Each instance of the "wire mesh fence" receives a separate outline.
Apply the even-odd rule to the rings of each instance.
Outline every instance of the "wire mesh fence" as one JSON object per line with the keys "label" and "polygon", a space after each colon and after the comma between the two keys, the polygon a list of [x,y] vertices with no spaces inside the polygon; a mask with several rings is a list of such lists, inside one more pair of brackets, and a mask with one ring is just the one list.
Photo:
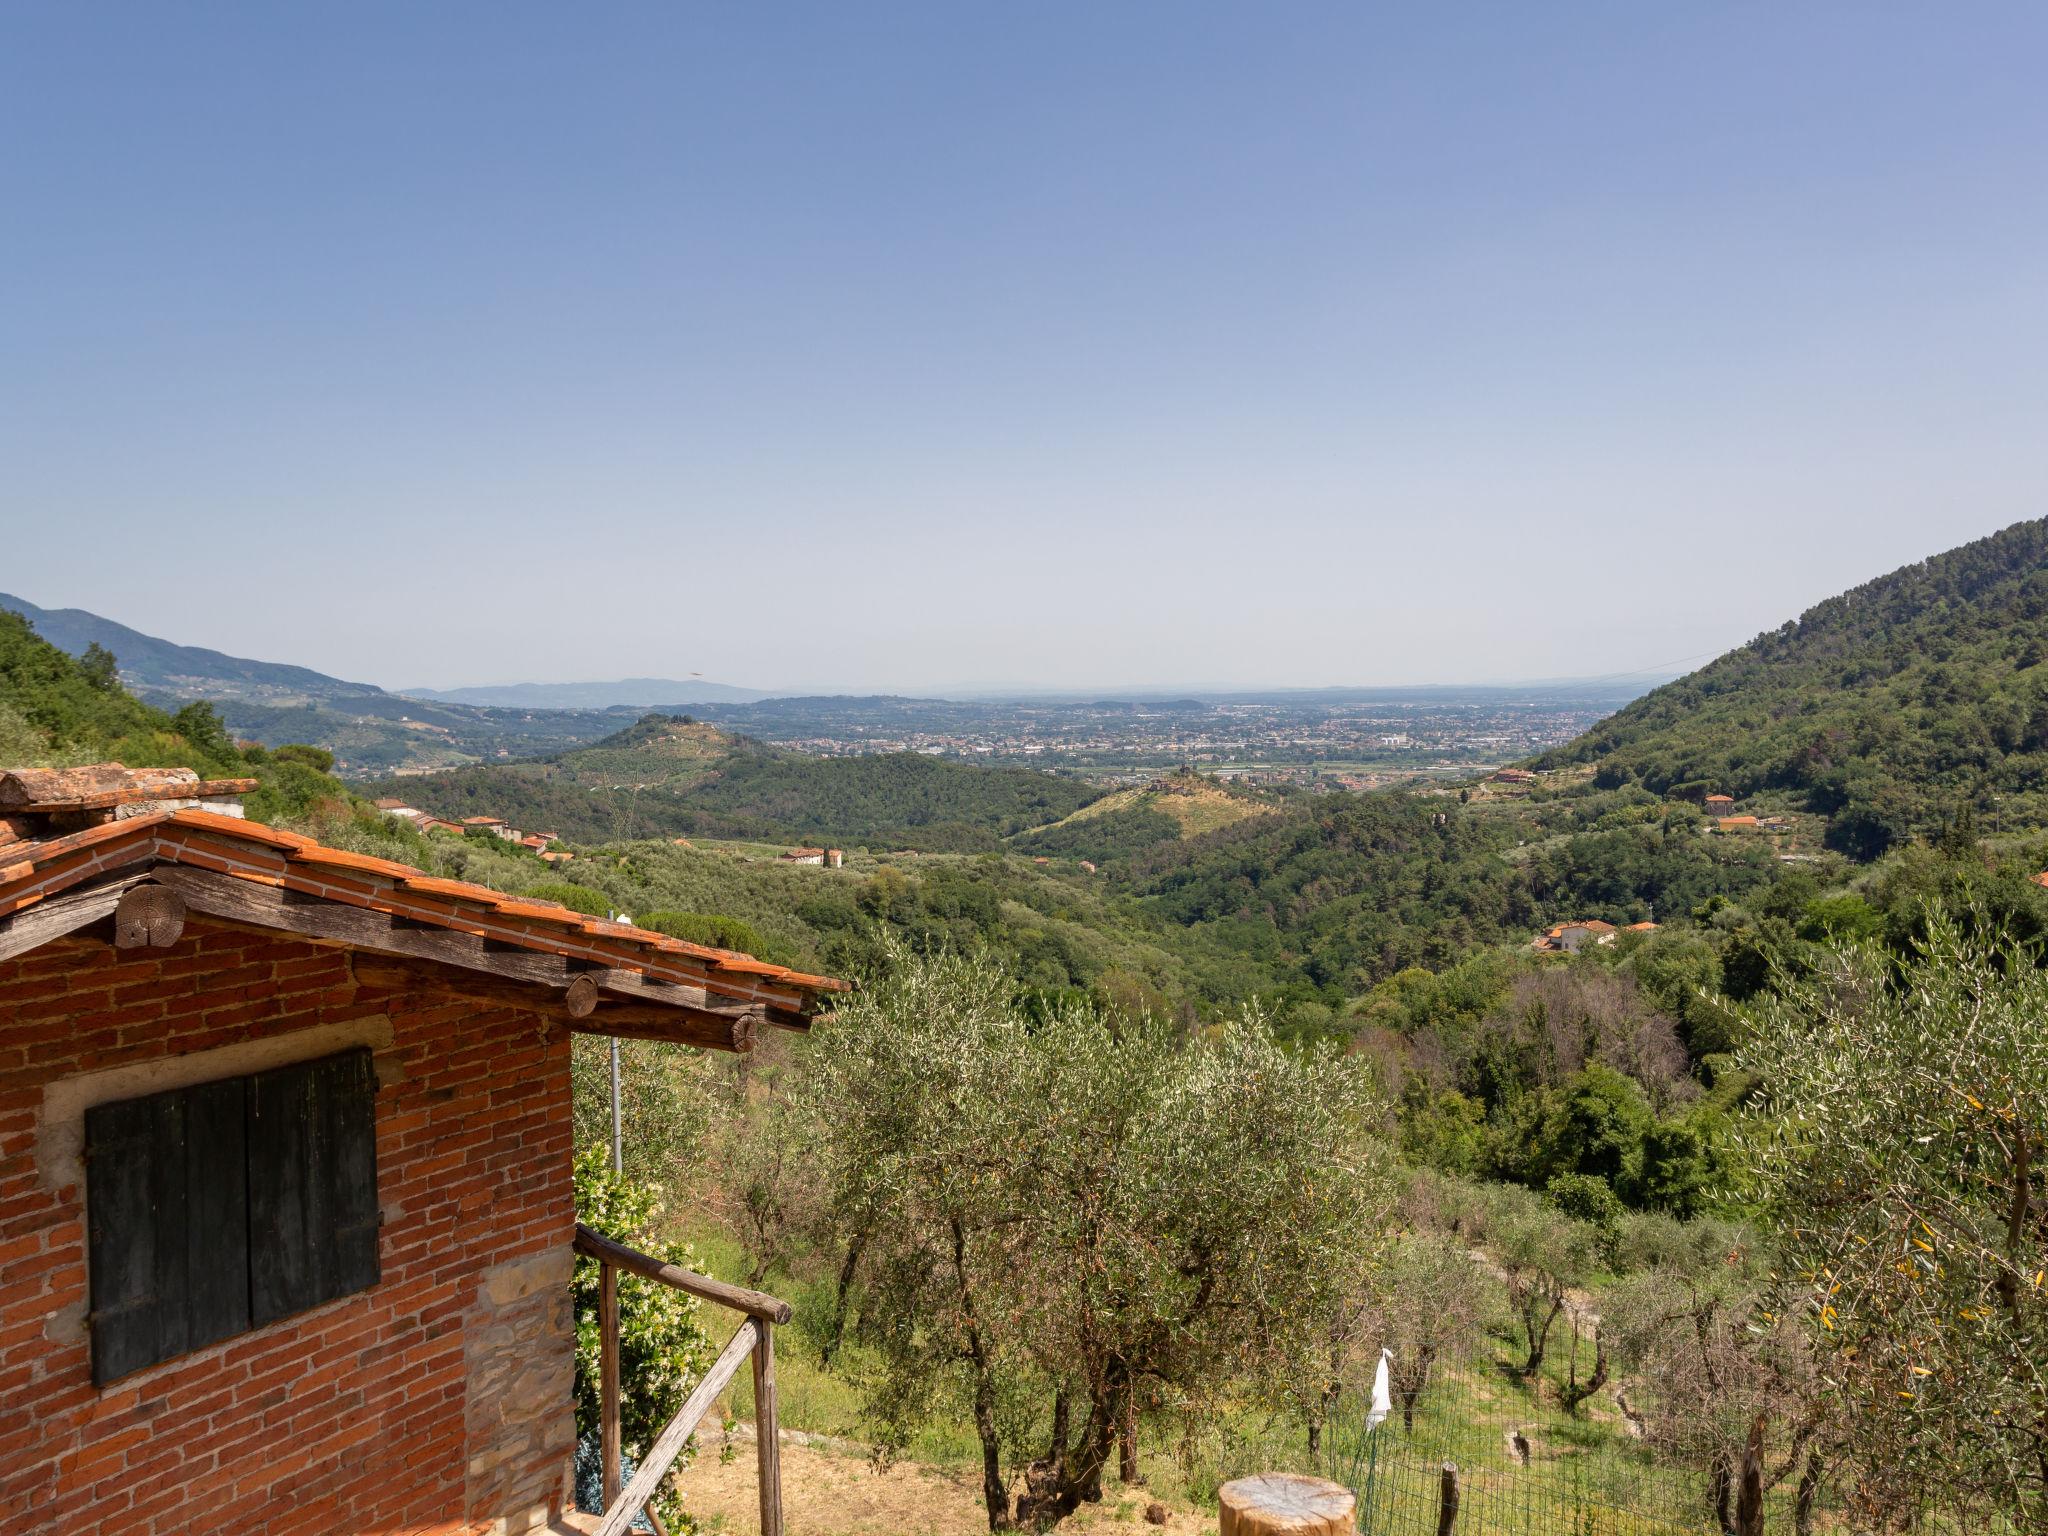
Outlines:
{"label": "wire mesh fence", "polygon": [[[1440,1366],[1412,1405],[1399,1401],[1378,1428],[1368,1428],[1370,1391],[1346,1391],[1325,1435],[1322,1471],[1355,1491],[1360,1536],[1718,1536],[1729,1527],[1708,1469],[1676,1464],[1650,1446],[1628,1404],[1627,1387],[1603,1389],[1571,1413],[1562,1408],[1558,1388],[1583,1379],[1593,1362],[1590,1340],[1575,1339],[1535,1384],[1523,1383],[1505,1358],[1485,1355]],[[1802,1489],[1799,1468],[1775,1446],[1762,1528],[1770,1533],[1846,1536],[1867,1531],[1913,1532],[1917,1536],[1956,1536],[2017,1530],[1995,1516],[1932,1506],[1889,1511],[1879,1520],[1851,1517],[1849,1489],[1829,1477]]]}

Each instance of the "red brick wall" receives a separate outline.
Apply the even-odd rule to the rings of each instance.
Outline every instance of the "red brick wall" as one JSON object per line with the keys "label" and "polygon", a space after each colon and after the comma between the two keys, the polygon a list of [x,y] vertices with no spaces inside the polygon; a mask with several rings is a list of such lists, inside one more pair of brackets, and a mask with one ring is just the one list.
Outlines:
{"label": "red brick wall", "polygon": [[[356,986],[347,953],[265,933],[194,921],[174,949],[136,953],[73,937],[0,963],[0,1525],[9,1531],[117,1531],[126,1536],[484,1531],[560,1493],[565,1456],[568,1340],[559,1287],[540,1284],[566,1256],[573,1229],[568,1034],[522,1011]],[[383,1279],[376,1288],[94,1389],[83,1322],[87,1293],[83,1189],[38,1171],[39,1116],[53,1080],[380,1014],[390,1018],[391,1042],[378,1050],[377,1142]],[[541,1406],[547,1433],[490,1444],[498,1406],[469,1400],[482,1326],[507,1275],[525,1277],[526,1313],[542,1308],[544,1375],[562,1401]]]}

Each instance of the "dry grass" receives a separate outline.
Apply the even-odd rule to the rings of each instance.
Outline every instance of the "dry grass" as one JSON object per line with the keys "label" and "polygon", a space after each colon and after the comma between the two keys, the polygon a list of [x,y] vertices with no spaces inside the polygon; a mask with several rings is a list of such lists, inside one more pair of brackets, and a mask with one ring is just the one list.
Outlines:
{"label": "dry grass", "polygon": [[1275,813],[1277,806],[1235,795],[1208,781],[1176,775],[1143,786],[1117,791],[1089,804],[1055,825],[1068,825],[1119,811],[1143,809],[1156,810],[1177,822],[1181,838],[1191,838],[1252,817]]}
{"label": "dry grass", "polygon": [[[785,1437],[781,1452],[785,1523],[790,1536],[980,1536],[988,1530],[977,1468],[938,1468],[902,1461],[878,1472],[858,1447],[822,1442],[805,1443]],[[714,1431],[702,1441],[696,1460],[679,1480],[686,1504],[704,1531],[724,1536],[759,1536],[759,1518],[754,1446],[751,1438],[735,1438],[728,1460]],[[1142,1516],[1153,1495],[1143,1488],[1126,1493],[1111,1482],[1101,1505],[1084,1508],[1057,1528],[1063,1532],[1164,1532],[1177,1536],[1213,1532],[1215,1516],[1169,1501],[1167,1524],[1148,1525]]]}

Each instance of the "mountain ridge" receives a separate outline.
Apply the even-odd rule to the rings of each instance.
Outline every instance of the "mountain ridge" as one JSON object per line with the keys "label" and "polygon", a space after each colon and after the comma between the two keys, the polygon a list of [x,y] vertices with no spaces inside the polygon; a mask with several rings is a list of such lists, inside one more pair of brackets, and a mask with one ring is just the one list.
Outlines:
{"label": "mountain ridge", "polygon": [[777,696],[768,691],[700,680],[687,681],[652,677],[565,683],[527,683],[469,686],[442,690],[414,688],[395,690],[403,696],[439,703],[458,703],[482,707],[593,710],[621,708],[656,709],[668,706],[756,702]]}
{"label": "mountain ridge", "polygon": [[45,609],[14,595],[0,592],[0,608],[19,612],[41,638],[73,657],[80,656],[94,643],[115,654],[123,682],[135,690],[165,693],[182,699],[235,697],[284,705],[302,700],[384,696],[387,692],[375,685],[344,680],[302,666],[234,656],[208,648],[183,645],[150,635],[82,608]]}

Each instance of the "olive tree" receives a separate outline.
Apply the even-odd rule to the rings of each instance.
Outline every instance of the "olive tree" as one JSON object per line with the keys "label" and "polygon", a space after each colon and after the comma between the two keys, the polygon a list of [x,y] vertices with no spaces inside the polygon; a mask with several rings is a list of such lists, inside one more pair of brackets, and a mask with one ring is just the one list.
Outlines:
{"label": "olive tree", "polygon": [[1752,1427],[1762,1420],[1769,1440],[1756,1475],[1763,1493],[1799,1472],[1794,1528],[1803,1535],[1809,1529],[1819,1483],[1835,1438],[1829,1431],[1809,1338],[1802,1327],[1778,1308],[1776,1275],[1744,1229],[1705,1218],[1686,1223],[1647,1217],[1632,1226],[1630,1247],[1643,1265],[1602,1296],[1602,1330],[1631,1385],[1624,1403],[1650,1445],[1664,1456],[1703,1475],[1708,1503],[1723,1531],[1735,1531],[1739,1474]]}
{"label": "olive tree", "polygon": [[1879,1501],[1925,1492],[1994,1504],[2032,1528],[2048,1521],[2048,1114],[2048,979],[2030,954],[1970,936],[1936,912],[1919,947],[1901,960],[1867,949],[1841,952],[1757,1012],[1740,1064],[1758,1077],[1765,1116],[1754,1120],[1748,1142],[1760,1191],[1817,1344],[1817,1368],[1853,1430],[1864,1492]]}
{"label": "olive tree", "polygon": [[[1114,1454],[1134,1478],[1140,1402],[1184,1407],[1231,1383],[1254,1393],[1327,1368],[1328,1329],[1371,1257],[1390,1202],[1375,1125],[1381,1111],[1356,1065],[1328,1052],[1289,1053],[1253,1018],[1191,1040],[1154,1017],[1106,1016],[1074,998],[1017,1006],[1007,973],[984,958],[899,956],[816,1037],[806,1092],[822,1132],[832,1208],[863,1235],[865,1286],[857,1332],[879,1352],[869,1400],[885,1434],[903,1435],[921,1412],[951,1396],[969,1405],[983,1454],[983,1489],[991,1529],[1056,1520],[1095,1497]],[[1025,1494],[1012,1511],[1008,1473],[1025,1469]]]}
{"label": "olive tree", "polygon": [[1407,1431],[1413,1433],[1415,1409],[1442,1361],[1461,1359],[1477,1341],[1490,1308],[1490,1284],[1467,1247],[1443,1232],[1420,1230],[1402,1236],[1373,1277],[1370,1304],[1360,1333],[1370,1349],[1388,1349],[1390,1387]]}

